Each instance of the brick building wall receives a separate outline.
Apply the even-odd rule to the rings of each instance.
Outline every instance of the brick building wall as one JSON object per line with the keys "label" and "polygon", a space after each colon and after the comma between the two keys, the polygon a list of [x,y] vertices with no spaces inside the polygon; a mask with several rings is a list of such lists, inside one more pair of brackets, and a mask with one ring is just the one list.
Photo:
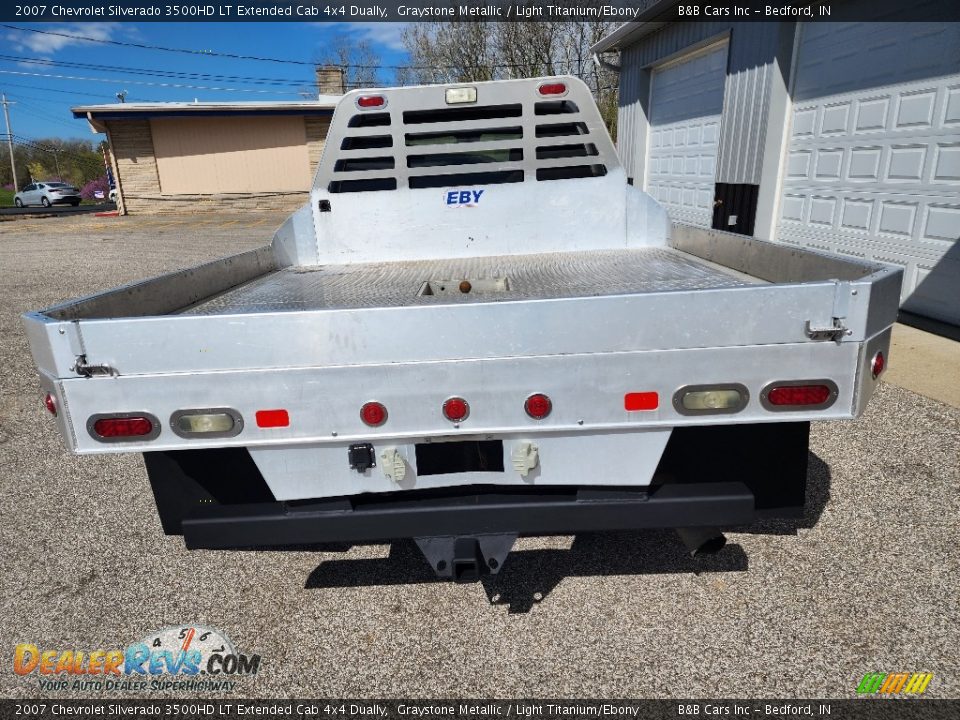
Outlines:
{"label": "brick building wall", "polygon": [[[146,119],[126,120],[111,120],[106,122],[108,139],[113,152],[123,209],[127,214],[147,214],[189,212],[205,212],[275,210],[295,210],[308,200],[309,191],[278,194],[265,193],[237,195],[221,194],[211,196],[163,194],[156,162],[150,121]],[[311,179],[320,158],[331,119],[324,117],[304,117]]]}

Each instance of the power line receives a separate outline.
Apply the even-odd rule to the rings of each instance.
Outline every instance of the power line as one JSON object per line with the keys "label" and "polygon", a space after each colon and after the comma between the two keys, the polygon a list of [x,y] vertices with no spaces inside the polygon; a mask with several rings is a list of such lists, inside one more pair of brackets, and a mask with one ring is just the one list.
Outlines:
{"label": "power line", "polygon": [[128,84],[158,87],[189,89],[223,92],[238,92],[264,94],[285,95],[297,94],[294,90],[283,91],[246,88],[234,88],[214,87],[174,83],[164,83],[139,80],[110,78],[97,78],[21,71],[7,70],[0,70],[0,74],[72,80],[102,82],[114,84]]}
{"label": "power line", "polygon": [[[87,97],[107,98],[112,100],[116,99],[114,95],[103,95],[95,93],[48,88],[40,88],[35,85],[27,85],[6,81],[3,82],[4,87],[16,87],[27,88],[36,90],[41,89],[45,92],[54,93],[76,95]],[[135,99],[139,101],[145,101],[138,98]],[[130,99],[133,100],[132,96]]]}
{"label": "power line", "polygon": [[[49,113],[44,109],[22,100],[23,96],[18,93],[16,97],[19,101],[21,105],[21,112],[27,115],[49,122],[57,123],[70,128],[75,131],[80,132],[80,126],[75,122],[71,122],[64,118],[55,116]],[[31,110],[23,110],[24,106]]]}
{"label": "power line", "polygon": [[314,62],[247,55],[185,49],[186,48],[173,48],[163,46],[98,38],[76,34],[22,27],[6,24],[0,24],[0,26],[17,31],[35,33],[88,41],[97,43],[151,50],[180,53],[192,55],[225,57],[227,58],[309,66],[315,66]]}
{"label": "power line", "polygon": [[98,71],[117,72],[181,79],[223,82],[244,82],[252,84],[264,84],[298,86],[306,84],[312,84],[314,80],[298,80],[279,78],[266,78],[181,71],[161,70],[124,66],[96,64],[40,58],[16,55],[0,55],[0,60],[46,66],[59,66]]}
{"label": "power line", "polygon": [[[38,150],[51,153],[59,153],[78,160],[87,160],[88,158],[70,150],[50,146],[42,145],[41,141],[21,135],[13,133],[11,138],[14,138],[13,142],[25,146],[31,147]],[[91,153],[95,152],[91,149]]]}
{"label": "power line", "polygon": [[[208,51],[202,51],[148,44],[128,42],[32,28],[0,23],[1,27],[23,32],[29,32],[105,44],[150,50],[234,59],[257,61],[315,67],[318,62]],[[589,60],[557,60],[551,63],[485,63],[470,65],[446,66],[431,65],[389,64],[363,65],[347,63],[347,67],[359,69],[447,70],[492,68],[490,69],[525,68],[535,65],[568,67],[590,65]]]}

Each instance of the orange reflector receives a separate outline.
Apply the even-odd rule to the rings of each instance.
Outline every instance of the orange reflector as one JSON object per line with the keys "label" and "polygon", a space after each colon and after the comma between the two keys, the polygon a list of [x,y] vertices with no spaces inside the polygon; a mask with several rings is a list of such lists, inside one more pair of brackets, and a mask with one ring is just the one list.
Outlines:
{"label": "orange reflector", "polygon": [[626,411],[647,411],[657,409],[659,404],[658,392],[635,392],[625,394],[624,399],[624,406]]}
{"label": "orange reflector", "polygon": [[284,409],[274,409],[270,410],[263,410],[257,411],[255,416],[258,427],[265,428],[286,427],[290,425],[288,412]]}

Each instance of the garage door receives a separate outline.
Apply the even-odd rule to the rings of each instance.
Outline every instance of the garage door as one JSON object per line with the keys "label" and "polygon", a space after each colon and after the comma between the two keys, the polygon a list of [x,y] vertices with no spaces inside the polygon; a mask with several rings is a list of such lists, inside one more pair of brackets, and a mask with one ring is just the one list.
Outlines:
{"label": "garage door", "polygon": [[706,49],[654,70],[652,77],[650,112],[650,126],[645,189],[664,205],[673,219],[706,227],[711,226],[717,153],[727,62],[727,46],[725,42]]}
{"label": "garage door", "polygon": [[781,241],[902,265],[905,269],[903,307],[908,310],[960,325],[960,51],[960,24],[816,23],[802,26],[794,89],[794,108],[781,197],[778,236]]}

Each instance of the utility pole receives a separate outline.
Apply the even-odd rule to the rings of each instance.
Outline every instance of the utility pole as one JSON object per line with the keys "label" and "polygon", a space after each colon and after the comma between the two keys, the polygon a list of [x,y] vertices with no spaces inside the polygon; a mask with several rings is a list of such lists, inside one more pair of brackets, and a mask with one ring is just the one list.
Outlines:
{"label": "utility pole", "polygon": [[3,105],[7,136],[7,141],[10,159],[11,168],[13,179],[14,193],[19,192],[17,180],[12,138],[8,109],[8,105],[16,103],[6,101],[5,94],[0,94],[0,104]]}
{"label": "utility pole", "polygon": [[58,157],[58,150],[52,146],[51,151],[54,155],[57,172],[57,177],[59,181],[63,180]]}

